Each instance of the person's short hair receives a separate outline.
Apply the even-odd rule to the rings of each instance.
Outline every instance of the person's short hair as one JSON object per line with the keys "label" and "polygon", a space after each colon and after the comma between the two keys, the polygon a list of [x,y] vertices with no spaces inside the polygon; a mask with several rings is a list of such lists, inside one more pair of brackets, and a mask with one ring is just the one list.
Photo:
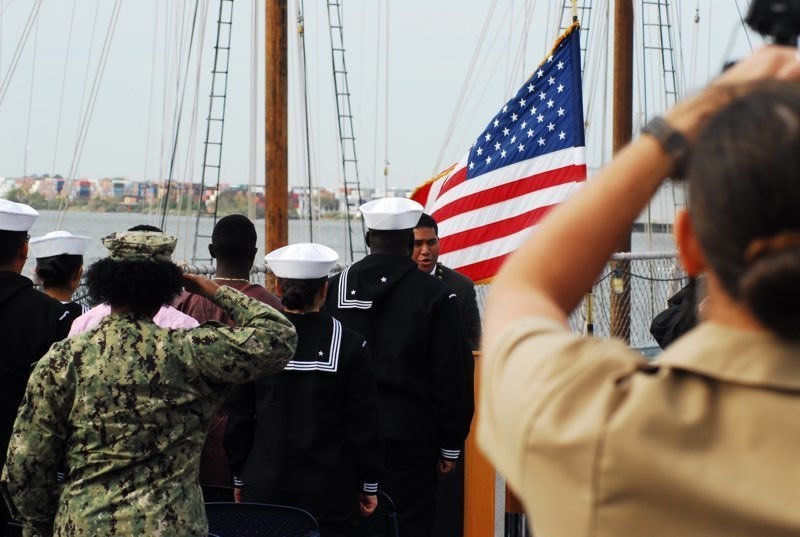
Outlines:
{"label": "person's short hair", "polygon": [[426,213],[422,213],[417,224],[414,228],[432,228],[438,238],[438,225],[433,217]]}
{"label": "person's short hair", "polygon": [[752,84],[744,93],[734,98],[712,118],[695,143],[688,170],[690,211],[692,223],[706,260],[718,277],[725,292],[744,305],[760,323],[785,339],[800,340],[800,309],[796,308],[800,300],[800,156],[800,89],[795,82],[766,81]]}
{"label": "person's short hair", "polygon": [[28,240],[28,234],[24,231],[18,231],[0,230],[0,264],[4,265],[12,262],[18,255],[21,249]]}
{"label": "person's short hair", "polygon": [[133,232],[139,231],[152,232],[159,232],[163,233],[163,230],[155,226],[146,224],[140,224],[132,227],[127,230]]}
{"label": "person's short hair", "polygon": [[220,219],[215,226],[212,233],[212,242],[215,254],[218,258],[251,261],[257,240],[257,236],[254,224],[245,215],[236,214],[226,216]]}
{"label": "person's short hair", "polygon": [[92,303],[106,303],[112,306],[123,306],[138,314],[151,314],[162,306],[172,302],[182,290],[182,273],[180,268],[172,262],[146,259],[128,260],[116,260],[105,258],[94,262],[86,272],[86,283]]}
{"label": "person's short hair", "polygon": [[368,234],[370,250],[381,250],[392,249],[400,247],[405,247],[410,248],[409,252],[413,250],[414,238],[413,229],[393,230],[383,230],[369,229]]}
{"label": "person's short hair", "polygon": [[313,304],[314,298],[329,278],[327,276],[316,279],[302,279],[276,278],[281,292],[281,302],[285,309],[290,310],[302,310]]}
{"label": "person's short hair", "polygon": [[44,288],[59,288],[64,286],[72,280],[76,273],[83,265],[83,255],[61,254],[60,255],[45,257],[36,259],[36,274]]}

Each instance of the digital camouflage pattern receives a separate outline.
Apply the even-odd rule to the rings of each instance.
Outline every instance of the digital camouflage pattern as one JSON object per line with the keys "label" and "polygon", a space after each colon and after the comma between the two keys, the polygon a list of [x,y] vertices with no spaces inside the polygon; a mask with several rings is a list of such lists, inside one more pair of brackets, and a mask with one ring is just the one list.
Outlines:
{"label": "digital camouflage pattern", "polygon": [[[265,374],[281,371],[294,354],[297,338],[293,326],[277,310],[228,287],[220,287],[213,299],[232,316],[238,328],[211,322],[191,330],[164,330],[145,318],[124,314],[109,315],[97,328],[55,344],[34,368],[16,421],[2,478],[3,491],[13,504],[13,515],[25,523],[24,536],[206,536],[207,526],[198,475],[199,457],[212,416],[227,396],[231,384],[244,383]],[[57,489],[56,472],[65,469],[68,476],[59,496],[53,493]]]}
{"label": "digital camouflage pattern", "polygon": [[170,261],[177,242],[176,238],[161,232],[137,231],[111,233],[102,239],[102,243],[109,251],[109,258],[116,260],[141,260],[152,259],[160,261]]}

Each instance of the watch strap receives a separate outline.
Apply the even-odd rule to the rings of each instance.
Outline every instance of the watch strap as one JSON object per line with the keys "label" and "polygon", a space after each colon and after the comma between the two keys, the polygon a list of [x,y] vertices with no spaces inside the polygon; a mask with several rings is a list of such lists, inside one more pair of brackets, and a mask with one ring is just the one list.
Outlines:
{"label": "watch strap", "polygon": [[673,168],[671,171],[670,176],[674,178],[681,178],[685,176],[686,169],[690,150],[690,144],[688,140],[681,132],[674,128],[661,116],[655,116],[646,124],[642,128],[640,132],[654,137],[661,146],[665,153],[673,159]]}

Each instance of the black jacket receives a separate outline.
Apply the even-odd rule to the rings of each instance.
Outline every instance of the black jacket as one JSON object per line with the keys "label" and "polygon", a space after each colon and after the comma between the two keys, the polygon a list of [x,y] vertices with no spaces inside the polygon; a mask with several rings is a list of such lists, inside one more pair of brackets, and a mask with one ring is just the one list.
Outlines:
{"label": "black jacket", "polygon": [[73,319],[62,303],[35,289],[31,280],[14,272],[0,270],[0,341],[2,341],[2,351],[0,361],[0,460],[4,460],[13,424],[33,366],[49,349],[52,343],[66,337]]}
{"label": "black jacket", "polygon": [[439,446],[445,458],[456,458],[469,431],[473,410],[473,359],[454,293],[440,281],[421,271],[410,257],[379,254],[372,254],[331,278],[325,308],[346,326],[364,335],[370,348],[378,385],[380,430],[384,439],[395,439]]}
{"label": "black jacket", "polygon": [[237,388],[227,403],[228,422],[224,443],[234,474],[246,484],[274,492],[299,491],[351,491],[354,495],[360,490],[375,490],[383,468],[383,444],[378,434],[376,384],[364,338],[345,328],[327,313],[285,314],[297,329],[298,346],[294,357],[282,372],[264,377],[248,385]]}
{"label": "black jacket", "polygon": [[475,286],[472,280],[453,269],[437,263],[434,275],[438,278],[455,292],[460,312],[472,350],[478,350],[480,346],[480,342],[482,333],[482,327],[480,313],[477,301]]}

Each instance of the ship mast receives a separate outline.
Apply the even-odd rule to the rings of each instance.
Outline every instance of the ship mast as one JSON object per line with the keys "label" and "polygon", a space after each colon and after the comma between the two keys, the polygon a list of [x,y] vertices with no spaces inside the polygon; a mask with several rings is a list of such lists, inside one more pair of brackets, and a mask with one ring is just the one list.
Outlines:
{"label": "ship mast", "polygon": [[288,96],[287,73],[288,69],[287,46],[287,0],[266,0],[265,13],[265,253],[288,244]]}
{"label": "ship mast", "polygon": [[[613,114],[612,143],[615,154],[630,142],[632,134],[633,70],[633,0],[615,0],[614,6]],[[613,336],[630,342],[630,260],[615,261],[611,292],[610,331]],[[629,233],[627,237],[618,247],[619,252],[631,252],[631,239]]]}

